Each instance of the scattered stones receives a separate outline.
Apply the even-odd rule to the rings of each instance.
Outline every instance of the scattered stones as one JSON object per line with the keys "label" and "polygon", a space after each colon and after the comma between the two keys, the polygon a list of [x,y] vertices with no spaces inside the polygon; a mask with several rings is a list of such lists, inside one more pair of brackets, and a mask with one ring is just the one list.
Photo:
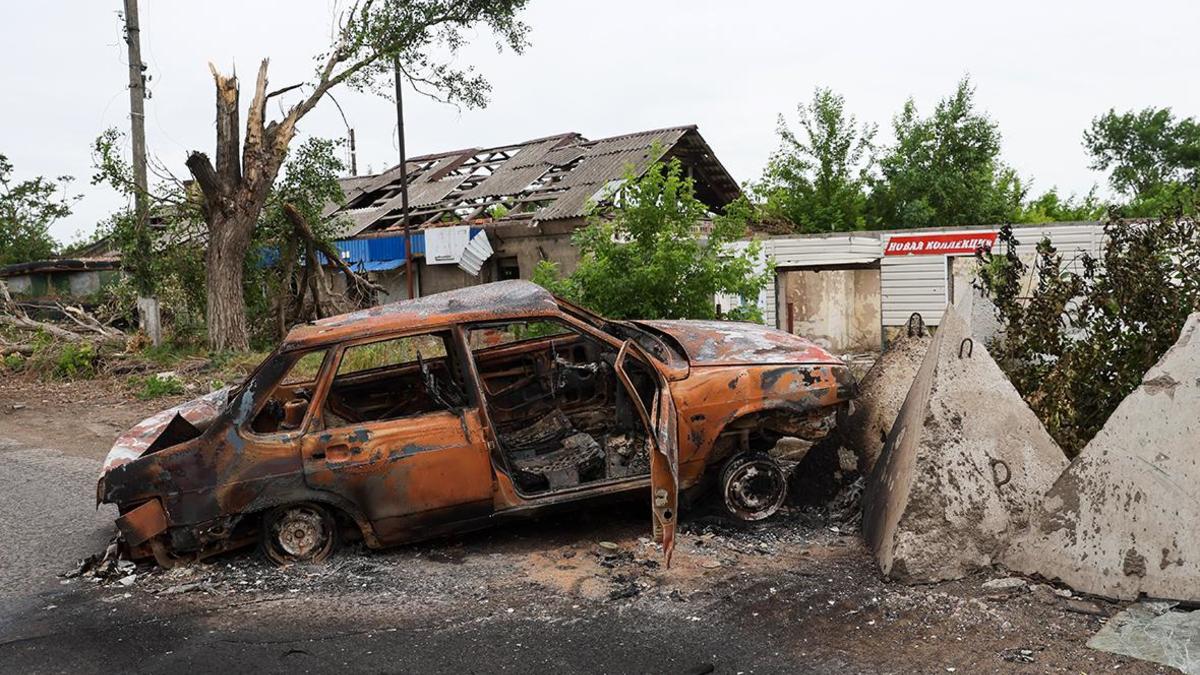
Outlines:
{"label": "scattered stones", "polygon": [[1018,577],[1007,577],[990,580],[982,584],[982,588],[989,590],[1012,590],[1023,589],[1029,584],[1025,579]]}

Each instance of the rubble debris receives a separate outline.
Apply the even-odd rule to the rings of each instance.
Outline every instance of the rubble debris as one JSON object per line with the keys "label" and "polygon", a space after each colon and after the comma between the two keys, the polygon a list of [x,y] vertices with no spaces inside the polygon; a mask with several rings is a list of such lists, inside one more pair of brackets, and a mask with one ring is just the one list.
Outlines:
{"label": "rubble debris", "polygon": [[1004,561],[1012,568],[1060,580],[1081,592],[1128,600],[1144,596],[1194,602],[1200,601],[1200,539],[1195,536],[1196,523],[1200,521],[1200,467],[1197,457],[1197,442],[1200,432],[1200,313],[1190,315],[1177,342],[1144,377],[1142,385],[1122,402],[1096,436],[1053,484],[1033,514],[1030,530],[1013,546]]}
{"label": "rubble debris", "polygon": [[1010,663],[1034,663],[1036,660],[1036,653],[1044,650],[1045,646],[1039,645],[1026,648],[1013,648],[1002,650],[1000,653],[1001,659]]}
{"label": "rubble debris", "polygon": [[988,590],[1010,590],[1023,589],[1029,584],[1025,579],[1018,577],[1004,577],[990,580],[982,584],[982,588]]}
{"label": "rubble debris", "polygon": [[1090,648],[1170,666],[1178,669],[1188,675],[1200,675],[1200,612],[1187,612],[1173,611],[1177,603],[1167,602],[1145,602],[1132,605],[1111,618],[1098,633],[1086,643]]}
{"label": "rubble debris", "polygon": [[892,340],[860,382],[860,396],[852,403],[852,412],[841,426],[843,441],[858,456],[859,470],[865,474],[872,470],[932,341],[931,331],[925,326],[920,314],[914,313],[905,328],[896,339]]}
{"label": "rubble debris", "polygon": [[103,552],[94,554],[79,560],[75,569],[59,575],[64,581],[83,577],[96,582],[115,580],[125,586],[131,585],[136,579],[136,563],[123,557],[122,553],[123,549],[120,539],[120,534],[112,538]]}
{"label": "rubble debris", "polygon": [[972,320],[976,303],[987,302],[973,293],[964,293],[943,319],[866,485],[863,529],[866,538],[885,576],[914,583],[960,578],[973,569],[1000,562],[1012,537],[1028,525],[1029,514],[1068,462],[1062,452],[992,358],[983,342],[975,340]]}

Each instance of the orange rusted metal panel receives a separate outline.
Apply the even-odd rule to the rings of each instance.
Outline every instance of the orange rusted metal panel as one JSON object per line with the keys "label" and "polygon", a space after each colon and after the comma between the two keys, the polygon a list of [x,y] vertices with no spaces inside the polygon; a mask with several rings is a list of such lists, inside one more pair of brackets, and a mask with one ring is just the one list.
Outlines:
{"label": "orange rusted metal panel", "polygon": [[160,500],[152,499],[119,517],[116,522],[118,528],[128,544],[132,546],[138,546],[167,530],[167,519]]}

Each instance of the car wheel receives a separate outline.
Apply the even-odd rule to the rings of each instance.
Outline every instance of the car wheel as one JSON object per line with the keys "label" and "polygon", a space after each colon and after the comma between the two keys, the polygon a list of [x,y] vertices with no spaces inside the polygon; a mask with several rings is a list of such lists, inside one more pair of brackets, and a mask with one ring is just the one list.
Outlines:
{"label": "car wheel", "polygon": [[278,507],[265,514],[261,529],[261,543],[263,552],[269,560],[280,565],[299,562],[319,562],[325,560],[336,548],[338,541],[338,528],[336,519],[326,507],[312,502]]}
{"label": "car wheel", "polygon": [[771,456],[761,453],[741,453],[729,459],[722,469],[719,482],[720,492],[727,512],[741,521],[758,521],[768,518],[777,512],[783,503],[787,493],[787,481],[782,467]]}

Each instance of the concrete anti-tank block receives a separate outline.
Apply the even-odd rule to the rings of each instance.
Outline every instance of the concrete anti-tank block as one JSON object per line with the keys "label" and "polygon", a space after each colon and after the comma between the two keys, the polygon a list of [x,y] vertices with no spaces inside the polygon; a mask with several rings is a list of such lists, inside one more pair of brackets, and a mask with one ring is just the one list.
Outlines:
{"label": "concrete anti-tank block", "polygon": [[846,446],[857,455],[859,470],[866,475],[871,471],[886,441],[886,437],[894,423],[933,339],[928,329],[914,321],[912,325],[888,346],[860,381],[860,393],[853,403],[852,413],[843,425],[842,433]]}
{"label": "concrete anti-tank block", "polygon": [[963,293],[940,325],[869,478],[865,496],[864,533],[884,574],[904,581],[923,582],[956,578],[998,561],[1014,534],[1026,528],[1032,511],[1067,464],[1065,456],[989,354],[982,340],[974,337],[973,318],[985,315],[976,305],[982,301],[974,292]]}
{"label": "concrete anti-tank block", "polygon": [[1177,342],[1147,374],[1140,387],[1123,400],[1103,427],[1054,484],[1033,516],[1030,531],[1015,542],[1003,561],[1011,568],[1062,580],[1076,590],[1119,599],[1135,599],[1140,595],[1200,603],[1200,352],[1200,312],[1190,316]]}

